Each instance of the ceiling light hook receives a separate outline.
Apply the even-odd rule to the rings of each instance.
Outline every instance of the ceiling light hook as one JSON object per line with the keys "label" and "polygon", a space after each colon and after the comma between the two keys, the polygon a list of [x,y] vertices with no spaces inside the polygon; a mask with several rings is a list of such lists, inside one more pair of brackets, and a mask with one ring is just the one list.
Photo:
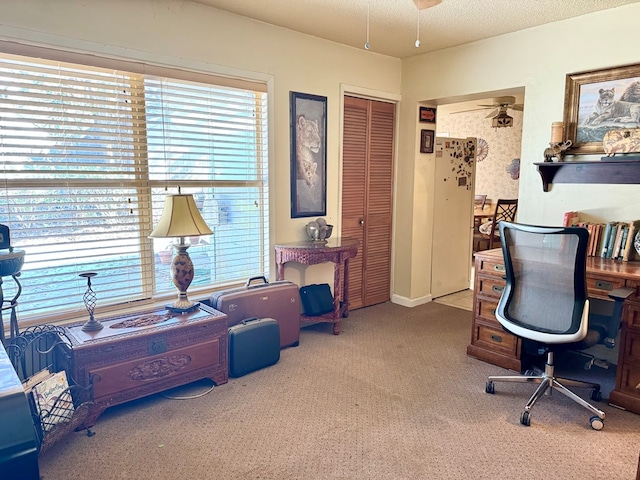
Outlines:
{"label": "ceiling light hook", "polygon": [[418,8],[417,13],[417,31],[415,45],[416,48],[419,48],[421,43],[420,40],[420,11]]}
{"label": "ceiling light hook", "polygon": [[364,49],[369,50],[371,47],[369,41],[370,18],[370,0],[368,0],[367,3],[367,11],[366,32],[366,41],[364,45]]}

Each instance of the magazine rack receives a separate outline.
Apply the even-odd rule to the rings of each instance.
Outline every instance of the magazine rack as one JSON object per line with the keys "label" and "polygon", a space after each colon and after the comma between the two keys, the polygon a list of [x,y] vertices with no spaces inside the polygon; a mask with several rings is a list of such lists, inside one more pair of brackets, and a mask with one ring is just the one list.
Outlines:
{"label": "magazine rack", "polygon": [[[57,372],[62,370],[61,365],[69,365],[66,350],[62,347],[67,339],[63,329],[55,326],[46,324],[27,328],[9,341],[6,350],[10,360],[19,378],[23,381],[45,368],[49,368],[50,372]],[[59,398],[49,409],[37,409],[34,404],[30,405],[40,454],[63,437],[81,427],[91,411],[92,402],[91,385],[87,388],[77,385],[74,379],[70,376],[70,372],[66,371],[69,386],[68,390],[73,400],[73,408]],[[93,432],[87,428],[87,435],[92,436]]]}

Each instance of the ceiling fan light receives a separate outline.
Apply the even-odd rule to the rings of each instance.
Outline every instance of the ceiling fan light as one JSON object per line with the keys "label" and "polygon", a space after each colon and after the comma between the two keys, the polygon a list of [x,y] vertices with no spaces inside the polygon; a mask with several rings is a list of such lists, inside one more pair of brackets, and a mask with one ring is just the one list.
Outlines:
{"label": "ceiling fan light", "polygon": [[513,127],[513,117],[509,116],[506,112],[501,112],[492,119],[492,127],[498,129],[496,128],[500,128]]}

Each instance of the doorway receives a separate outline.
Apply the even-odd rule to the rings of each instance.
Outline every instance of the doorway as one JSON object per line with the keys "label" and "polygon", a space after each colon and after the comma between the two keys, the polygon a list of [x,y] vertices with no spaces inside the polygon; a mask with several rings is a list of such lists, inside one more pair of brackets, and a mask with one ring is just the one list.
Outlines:
{"label": "doorway", "polygon": [[[508,113],[513,119],[513,127],[493,128],[491,114],[496,110],[479,105],[490,105],[495,97],[514,96],[516,104],[524,104],[524,87],[497,92],[487,92],[470,97],[447,99],[445,104],[440,101],[432,101],[428,103],[437,105],[437,113],[436,136],[455,137],[477,137],[479,145],[474,178],[474,194],[485,194],[494,205],[498,198],[518,198],[519,188],[519,175],[522,133],[523,111],[508,109]],[[459,251],[460,255],[466,254],[468,260],[469,276],[473,281],[473,259],[472,246],[465,252]],[[433,255],[439,255],[436,250]]]}

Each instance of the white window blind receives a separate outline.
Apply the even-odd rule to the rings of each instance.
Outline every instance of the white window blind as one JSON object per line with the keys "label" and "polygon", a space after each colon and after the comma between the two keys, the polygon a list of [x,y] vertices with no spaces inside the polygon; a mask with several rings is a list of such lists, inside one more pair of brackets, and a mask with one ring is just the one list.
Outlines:
{"label": "white window blind", "polygon": [[[250,276],[268,274],[267,95],[261,91],[169,77],[147,74],[2,54],[0,58],[0,223],[10,226],[12,245],[27,252],[21,275],[22,290],[19,300],[19,321],[23,323],[55,318],[84,310],[85,279],[77,275],[90,270],[99,274],[91,280],[99,308],[131,302],[150,301],[176,293],[170,278],[170,239],[148,239],[162,212],[166,193],[193,193],[201,213],[215,234],[191,240],[189,252],[195,266],[195,278],[188,292],[196,299],[198,287],[211,288],[244,281]],[[5,298],[12,296],[13,282],[6,281]]]}

